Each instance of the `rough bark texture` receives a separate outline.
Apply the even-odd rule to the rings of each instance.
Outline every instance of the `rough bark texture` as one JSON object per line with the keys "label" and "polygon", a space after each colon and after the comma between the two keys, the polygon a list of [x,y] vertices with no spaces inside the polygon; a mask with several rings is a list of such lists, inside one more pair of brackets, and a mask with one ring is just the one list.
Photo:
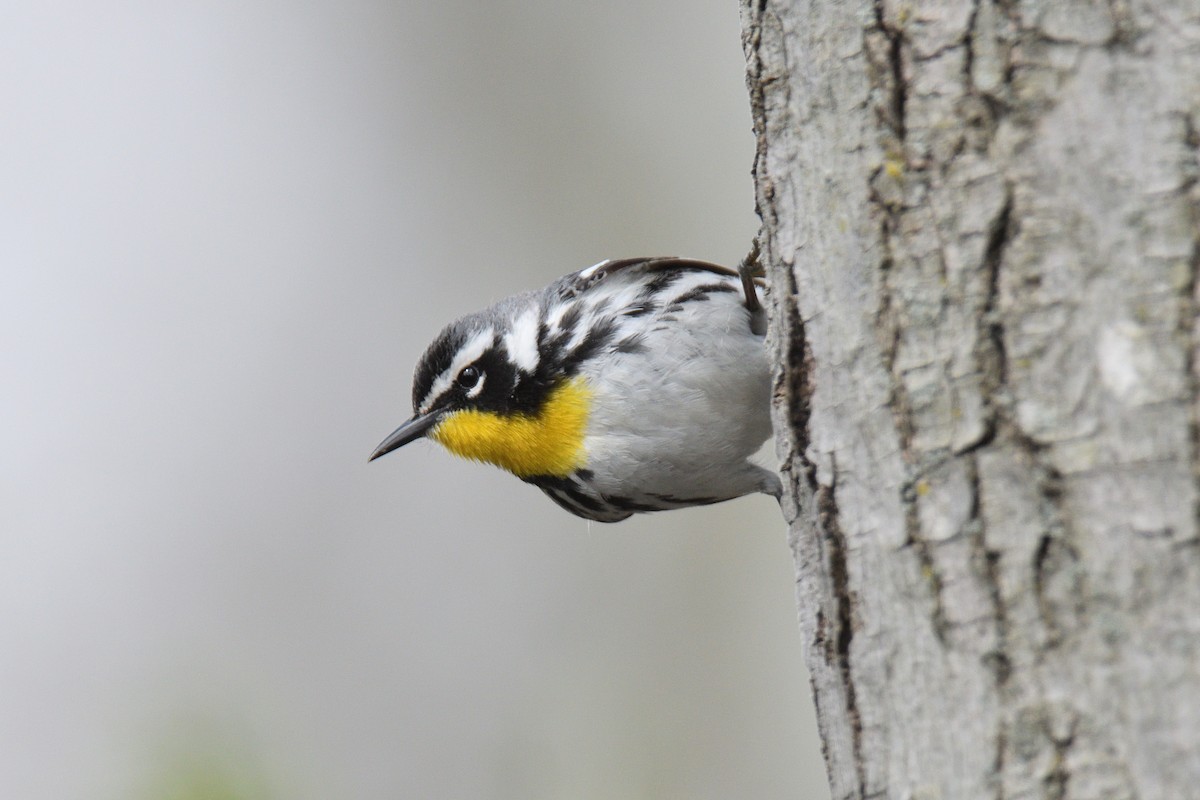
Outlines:
{"label": "rough bark texture", "polygon": [[1196,298],[1200,255],[1200,4],[1195,0],[939,0],[935,2],[752,0],[743,8],[744,40],[758,144],[755,179],[772,294],[778,373],[775,416],[797,572],[799,607],[834,797],[970,800],[977,798],[1200,798],[1200,475]]}

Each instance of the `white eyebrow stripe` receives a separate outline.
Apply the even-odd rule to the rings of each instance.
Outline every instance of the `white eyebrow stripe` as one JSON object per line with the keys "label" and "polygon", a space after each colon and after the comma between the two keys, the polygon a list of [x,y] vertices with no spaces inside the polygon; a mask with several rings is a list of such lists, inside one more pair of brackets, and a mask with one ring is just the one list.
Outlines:
{"label": "white eyebrow stripe", "polygon": [[513,361],[519,369],[527,373],[534,372],[539,363],[538,336],[539,321],[537,307],[531,307],[521,314],[514,323],[511,331],[504,336],[505,345]]}
{"label": "white eyebrow stripe", "polygon": [[461,370],[478,359],[495,343],[495,329],[489,327],[475,335],[460,347],[449,367],[445,370],[434,380],[419,409],[418,413],[427,413],[433,402],[449,388]]}
{"label": "white eyebrow stripe", "polygon": [[612,262],[612,259],[606,259],[579,272],[579,277],[583,279],[590,279],[596,272]]}

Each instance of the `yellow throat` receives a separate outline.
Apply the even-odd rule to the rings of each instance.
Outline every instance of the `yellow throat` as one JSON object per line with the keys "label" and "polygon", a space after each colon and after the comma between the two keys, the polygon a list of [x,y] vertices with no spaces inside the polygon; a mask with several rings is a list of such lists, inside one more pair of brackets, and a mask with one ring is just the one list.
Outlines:
{"label": "yellow throat", "polygon": [[505,415],[494,412],[467,410],[453,412],[432,429],[430,437],[457,455],[494,464],[522,478],[543,475],[565,477],[585,463],[583,443],[589,410],[591,393],[583,379],[576,377],[564,381],[553,388],[541,410],[535,415]]}

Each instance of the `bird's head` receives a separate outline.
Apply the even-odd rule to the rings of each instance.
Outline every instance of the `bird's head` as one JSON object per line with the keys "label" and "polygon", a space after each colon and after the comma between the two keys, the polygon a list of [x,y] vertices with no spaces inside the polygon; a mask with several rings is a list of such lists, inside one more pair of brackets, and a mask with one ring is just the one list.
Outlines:
{"label": "bird's head", "polygon": [[582,378],[570,375],[549,356],[536,303],[504,313],[495,309],[463,317],[445,328],[424,353],[416,368],[413,383],[413,416],[383,440],[370,457],[372,461],[419,438],[430,437],[457,455],[498,465],[522,478],[546,475],[564,476],[583,465],[585,433],[591,392]]}

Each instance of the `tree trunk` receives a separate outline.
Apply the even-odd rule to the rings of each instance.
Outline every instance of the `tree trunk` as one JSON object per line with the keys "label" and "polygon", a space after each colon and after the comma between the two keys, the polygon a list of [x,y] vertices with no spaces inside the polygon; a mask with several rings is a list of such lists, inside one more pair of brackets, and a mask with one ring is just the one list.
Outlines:
{"label": "tree trunk", "polygon": [[753,0],[742,9],[748,74],[758,145],[754,175],[772,294],[776,367],[775,420],[797,576],[800,615],[834,797],[961,800],[980,798],[1200,798],[1200,474],[1196,297],[1200,252],[1200,7],[1196,0],[968,0],[852,2]]}

